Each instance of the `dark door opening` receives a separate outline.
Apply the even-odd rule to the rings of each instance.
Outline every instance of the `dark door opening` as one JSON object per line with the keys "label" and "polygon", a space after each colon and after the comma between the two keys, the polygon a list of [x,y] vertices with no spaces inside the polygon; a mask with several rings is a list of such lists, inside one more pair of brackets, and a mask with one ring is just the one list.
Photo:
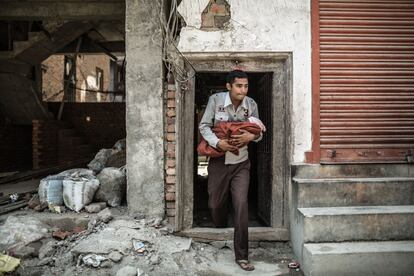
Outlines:
{"label": "dark door opening", "polygon": [[[264,134],[262,141],[258,143],[251,143],[249,146],[249,156],[251,163],[251,171],[249,193],[249,227],[256,227],[271,226],[272,194],[272,85],[273,73],[269,72],[261,73],[248,73],[249,77],[249,89],[248,96],[254,99],[258,105],[260,118],[266,126],[267,130]],[[208,176],[207,169],[209,158],[202,156],[198,156],[196,148],[201,138],[198,128],[199,123],[203,115],[209,96],[215,93],[226,91],[225,83],[226,73],[217,73],[210,72],[206,73],[197,73],[195,77],[195,82],[194,129],[194,186],[193,227],[213,227],[208,206],[208,197],[207,186]],[[229,221],[228,225],[232,228],[233,224],[231,202],[231,197],[229,197]]]}

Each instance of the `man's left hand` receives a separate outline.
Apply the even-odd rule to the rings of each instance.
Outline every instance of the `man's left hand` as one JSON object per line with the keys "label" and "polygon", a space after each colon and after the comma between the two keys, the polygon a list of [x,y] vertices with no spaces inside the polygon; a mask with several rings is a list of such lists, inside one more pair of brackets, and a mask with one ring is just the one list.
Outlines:
{"label": "man's left hand", "polygon": [[249,132],[243,129],[240,129],[241,134],[237,135],[232,135],[230,140],[231,144],[235,145],[236,147],[240,148],[248,144],[249,142],[254,140],[258,138],[256,135]]}

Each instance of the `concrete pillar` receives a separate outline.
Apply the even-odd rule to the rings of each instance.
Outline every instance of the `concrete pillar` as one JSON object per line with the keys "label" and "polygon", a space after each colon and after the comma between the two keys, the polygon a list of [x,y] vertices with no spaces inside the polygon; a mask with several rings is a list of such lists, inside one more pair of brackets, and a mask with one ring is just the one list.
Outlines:
{"label": "concrete pillar", "polygon": [[162,217],[164,213],[164,185],[163,162],[164,155],[163,146],[163,107],[162,54],[161,46],[162,38],[158,17],[162,15],[153,0],[126,0],[126,120],[127,142],[127,179],[128,183],[127,194],[127,201],[130,212],[142,214],[151,217]]}

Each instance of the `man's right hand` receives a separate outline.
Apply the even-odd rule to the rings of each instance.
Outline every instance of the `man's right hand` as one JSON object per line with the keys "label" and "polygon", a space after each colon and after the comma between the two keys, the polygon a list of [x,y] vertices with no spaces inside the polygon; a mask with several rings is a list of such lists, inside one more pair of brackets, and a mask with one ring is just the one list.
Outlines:
{"label": "man's right hand", "polygon": [[235,146],[230,144],[227,139],[222,139],[224,140],[219,140],[219,142],[217,144],[217,148],[224,152],[231,151],[231,152],[236,151],[239,149]]}

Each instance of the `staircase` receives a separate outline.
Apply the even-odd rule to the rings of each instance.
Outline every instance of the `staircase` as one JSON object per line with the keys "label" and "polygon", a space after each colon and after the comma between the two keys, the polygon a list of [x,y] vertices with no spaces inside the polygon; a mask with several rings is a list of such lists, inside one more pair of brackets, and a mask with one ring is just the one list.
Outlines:
{"label": "staircase", "polygon": [[44,120],[52,118],[46,110],[42,102],[40,87],[39,88],[41,74],[40,69],[41,62],[51,55],[55,53],[60,49],[69,44],[93,27],[93,23],[80,21],[70,21],[62,24],[52,23],[44,26],[44,31],[32,31],[24,30],[16,37],[9,38],[13,47],[5,51],[0,51],[0,89],[2,92],[0,99],[0,106],[10,122],[17,125],[31,125],[33,120]]}
{"label": "staircase", "polygon": [[368,165],[321,165],[299,166],[294,169],[294,177],[292,183],[292,195],[291,232],[293,248],[306,276],[315,275],[319,276],[328,275],[414,275],[414,165]]}

